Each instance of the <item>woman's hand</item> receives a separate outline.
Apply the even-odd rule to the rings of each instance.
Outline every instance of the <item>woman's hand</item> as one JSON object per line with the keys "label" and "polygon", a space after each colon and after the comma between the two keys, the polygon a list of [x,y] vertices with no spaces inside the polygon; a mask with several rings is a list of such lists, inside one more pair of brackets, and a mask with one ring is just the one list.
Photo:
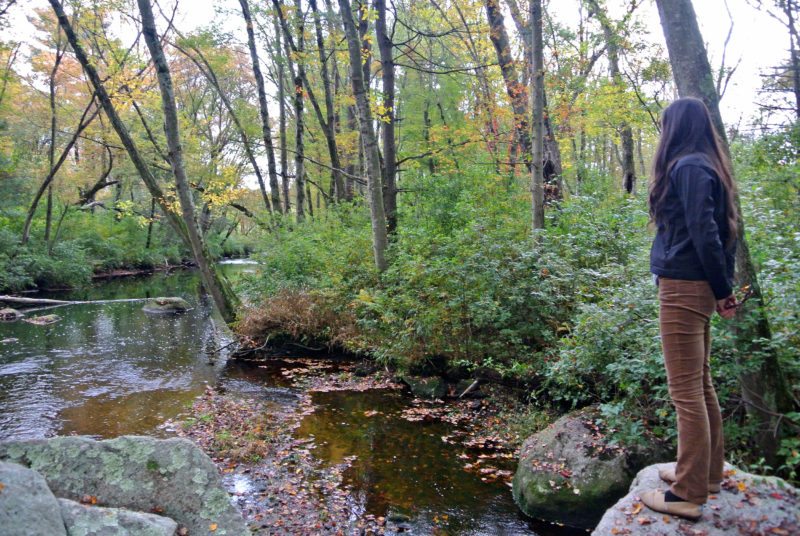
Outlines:
{"label": "woman's hand", "polygon": [[735,314],[738,304],[733,294],[721,300],[717,300],[716,305],[716,310],[719,315],[724,318],[729,319],[733,318]]}

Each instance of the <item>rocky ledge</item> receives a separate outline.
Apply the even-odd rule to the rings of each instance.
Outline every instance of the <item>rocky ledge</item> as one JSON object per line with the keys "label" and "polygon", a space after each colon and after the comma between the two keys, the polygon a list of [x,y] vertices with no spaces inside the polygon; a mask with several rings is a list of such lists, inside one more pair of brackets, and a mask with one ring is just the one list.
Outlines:
{"label": "rocky ledge", "polygon": [[193,536],[243,536],[249,534],[241,515],[231,502],[213,461],[190,441],[178,438],[162,440],[145,437],[126,436],[104,441],[83,437],[59,437],[50,439],[0,442],[0,531],[5,536],[67,535],[72,536],[166,536],[189,534]]}
{"label": "rocky ledge", "polygon": [[644,506],[640,499],[640,493],[653,488],[667,489],[668,485],[657,476],[659,468],[670,464],[658,464],[649,466],[640,471],[631,485],[628,493],[606,512],[592,533],[593,536],[623,535],[644,536],[676,535],[687,536],[721,536],[734,534],[747,536],[766,535],[800,535],[800,511],[798,490],[779,478],[759,476],[740,471],[728,465],[720,492],[710,496],[700,521],[692,522],[676,517],[655,512]]}

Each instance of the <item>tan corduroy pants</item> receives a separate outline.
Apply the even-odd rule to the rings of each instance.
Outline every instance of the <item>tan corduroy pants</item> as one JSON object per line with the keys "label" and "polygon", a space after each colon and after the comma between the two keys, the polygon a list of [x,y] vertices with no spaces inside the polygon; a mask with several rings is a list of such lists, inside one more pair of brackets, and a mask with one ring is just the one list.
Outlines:
{"label": "tan corduroy pants", "polygon": [[672,492],[682,499],[697,504],[705,503],[708,496],[708,483],[719,484],[723,477],[724,453],[721,413],[711,379],[709,363],[710,347],[709,324],[711,316],[715,311],[716,301],[707,281],[679,280],[659,277],[660,323],[662,345],[670,395],[677,412],[678,440],[678,453],[676,469],[676,481],[672,486]]}

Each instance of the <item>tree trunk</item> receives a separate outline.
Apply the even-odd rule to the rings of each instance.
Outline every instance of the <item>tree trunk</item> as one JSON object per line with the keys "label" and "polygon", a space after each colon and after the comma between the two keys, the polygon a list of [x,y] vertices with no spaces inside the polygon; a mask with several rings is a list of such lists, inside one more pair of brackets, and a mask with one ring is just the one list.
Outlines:
{"label": "tree trunk", "polygon": [[541,0],[530,0],[530,23],[532,34],[531,48],[532,54],[532,82],[531,86],[533,107],[532,115],[533,129],[533,146],[531,167],[532,217],[532,226],[533,230],[544,229],[545,225],[544,212],[543,148],[544,134],[544,77],[542,23],[542,13]]}
{"label": "tree trunk", "polygon": [[385,256],[387,244],[386,219],[384,213],[378,145],[373,129],[371,113],[363,78],[361,44],[358,39],[357,30],[353,19],[349,0],[338,0],[343,21],[350,59],[352,84],[358,115],[359,128],[367,166],[367,180],[372,232],[373,251],[376,267],[379,271],[385,270],[387,266]]}
{"label": "tree trunk", "polygon": [[162,98],[162,108],[164,115],[164,124],[168,153],[180,205],[183,227],[194,258],[203,280],[223,319],[228,323],[235,321],[235,310],[238,305],[238,300],[225,279],[216,269],[196,222],[192,197],[182,155],[178,116],[171,76],[161,43],[156,32],[155,24],[149,0],[137,0],[142,20],[142,31],[154,64]]}
{"label": "tree trunk", "polygon": [[[748,355],[763,356],[760,367],[739,377],[743,398],[746,403],[748,415],[759,428],[757,440],[761,451],[769,464],[774,460],[778,445],[775,436],[779,423],[774,415],[792,410],[792,398],[783,370],[774,351],[770,349],[771,330],[764,308],[764,304],[755,268],[750,255],[738,194],[735,203],[739,210],[738,231],[739,241],[736,253],[736,269],[735,283],[743,287],[749,285],[754,289],[753,301],[756,305],[753,318],[744,319],[742,309],[737,314],[737,321],[730,324],[733,336],[738,342],[738,358],[743,360]],[[690,0],[656,0],[676,84],[680,97],[695,97],[703,100],[711,112],[713,122],[725,145],[725,149],[729,151],[725,129],[719,109],[719,101],[703,41],[692,4]]]}
{"label": "tree trunk", "polygon": [[344,183],[335,135],[336,131],[335,108],[332,88],[328,69],[328,65],[319,13],[317,7],[316,0],[310,0],[309,4],[313,12],[317,45],[318,56],[321,68],[321,77],[326,107],[326,119],[321,123],[328,147],[329,154],[331,158],[331,177],[337,200],[345,200]]}
{"label": "tree trunk", "polygon": [[[595,12],[603,31],[609,62],[609,74],[617,90],[621,93],[624,89],[624,82],[621,75],[619,64],[619,37],[615,32],[606,12],[599,4],[597,0],[586,0]],[[626,192],[630,194],[634,191],[636,177],[634,159],[634,148],[632,131],[629,123],[624,118],[618,127],[622,149],[621,165],[622,171],[622,185]]]}
{"label": "tree trunk", "polygon": [[271,201],[272,209],[278,213],[283,213],[280,198],[280,192],[277,177],[275,154],[271,133],[269,113],[263,76],[261,70],[255,40],[252,20],[249,7],[248,0],[239,0],[245,21],[248,38],[248,45],[252,61],[254,77],[258,93],[259,107],[262,126],[262,134],[267,154]]}
{"label": "tree trunk", "polygon": [[86,109],[85,109],[77,127],[71,138],[63,150],[59,158],[55,163],[51,165],[47,176],[42,183],[36,193],[27,214],[23,229],[20,245],[24,246],[29,239],[30,227],[38,205],[44,193],[50,186],[56,174],[65,161],[70,151],[83,131],[99,113],[101,108],[97,107],[89,114],[90,109],[93,107],[95,101],[93,97]]}
{"label": "tree trunk", "polygon": [[387,230],[389,234],[394,234],[397,224],[396,152],[395,126],[395,68],[392,53],[393,45],[387,30],[386,0],[374,0],[374,7],[377,12],[376,32],[382,70],[383,104],[384,113],[381,117],[381,121],[384,167],[384,205],[387,223]]}
{"label": "tree trunk", "polygon": [[300,0],[297,1],[298,46],[295,45],[280,6],[280,0],[273,0],[273,4],[286,40],[287,46],[298,58],[297,65],[297,75],[300,79],[303,90],[307,95],[325,137],[331,165],[332,181],[336,184],[342,183],[341,168],[333,122],[333,101],[327,67],[327,63],[319,18],[316,8],[316,3],[312,2],[314,13],[319,59],[321,63],[321,74],[327,109],[324,116],[313,90],[313,86],[307,77],[304,64],[301,60],[303,56],[304,24]]}
{"label": "tree trunk", "polygon": [[511,53],[511,49],[503,17],[497,0],[484,0],[490,31],[490,38],[495,49],[508,96],[510,100],[514,116],[513,121],[513,131],[521,153],[526,164],[531,167],[531,140],[527,101],[528,97],[527,88],[519,82],[518,73]]}
{"label": "tree trunk", "polygon": [[[296,219],[299,224],[305,219],[305,165],[304,142],[304,91],[303,78],[299,73],[302,68],[301,61],[298,56],[297,73],[294,77],[294,95],[295,137],[295,201]],[[304,27],[302,11],[300,7],[300,0],[297,0],[298,47],[292,47],[299,53],[303,53],[304,45]]]}
{"label": "tree trunk", "polygon": [[290,211],[290,199],[289,194],[288,167],[287,134],[286,125],[285,76],[285,69],[283,58],[287,58],[287,61],[291,61],[288,57],[288,49],[282,45],[283,41],[278,21],[276,15],[275,24],[275,44],[279,58],[277,61],[279,114],[279,132],[280,160],[282,180],[281,184],[282,188],[284,206],[283,213],[288,215]]}
{"label": "tree trunk", "polygon": [[[209,263],[204,255],[205,251],[196,252],[193,246],[198,242],[190,240],[188,227],[193,227],[195,239],[199,237],[192,213],[191,226],[171,209],[148,164],[143,158],[130,134],[118,114],[97,72],[88,59],[60,3],[56,0],[48,0],[75,54],[76,58],[83,68],[93,87],[95,94],[127,152],[132,162],[151,194],[157,201],[168,221],[192,252],[198,265],[204,267],[200,273],[209,289],[213,291],[212,295],[224,319],[228,322],[233,321],[235,307],[239,303],[224,279],[217,279],[214,265]],[[144,4],[149,15],[149,29],[145,33],[148,40],[154,40],[160,51],[160,44],[155,37],[152,13],[145,0],[139,0]],[[157,69],[160,79],[166,66],[162,52],[160,56],[160,65]],[[186,197],[188,188],[185,183],[179,187],[179,195],[183,189],[182,199]],[[174,99],[171,105],[173,115],[170,120],[176,122]],[[169,106],[169,102],[165,99],[165,107]]]}

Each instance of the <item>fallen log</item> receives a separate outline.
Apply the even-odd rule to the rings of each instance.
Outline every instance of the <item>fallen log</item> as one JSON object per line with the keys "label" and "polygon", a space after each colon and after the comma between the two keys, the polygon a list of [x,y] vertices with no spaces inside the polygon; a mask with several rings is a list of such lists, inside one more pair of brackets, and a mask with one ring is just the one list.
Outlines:
{"label": "fallen log", "polygon": [[81,301],[77,300],[70,301],[38,298],[30,298],[14,296],[0,295],[0,302],[13,303],[32,306],[54,306],[80,304],[96,304],[120,302],[128,302],[145,301],[151,298],[114,299]]}

